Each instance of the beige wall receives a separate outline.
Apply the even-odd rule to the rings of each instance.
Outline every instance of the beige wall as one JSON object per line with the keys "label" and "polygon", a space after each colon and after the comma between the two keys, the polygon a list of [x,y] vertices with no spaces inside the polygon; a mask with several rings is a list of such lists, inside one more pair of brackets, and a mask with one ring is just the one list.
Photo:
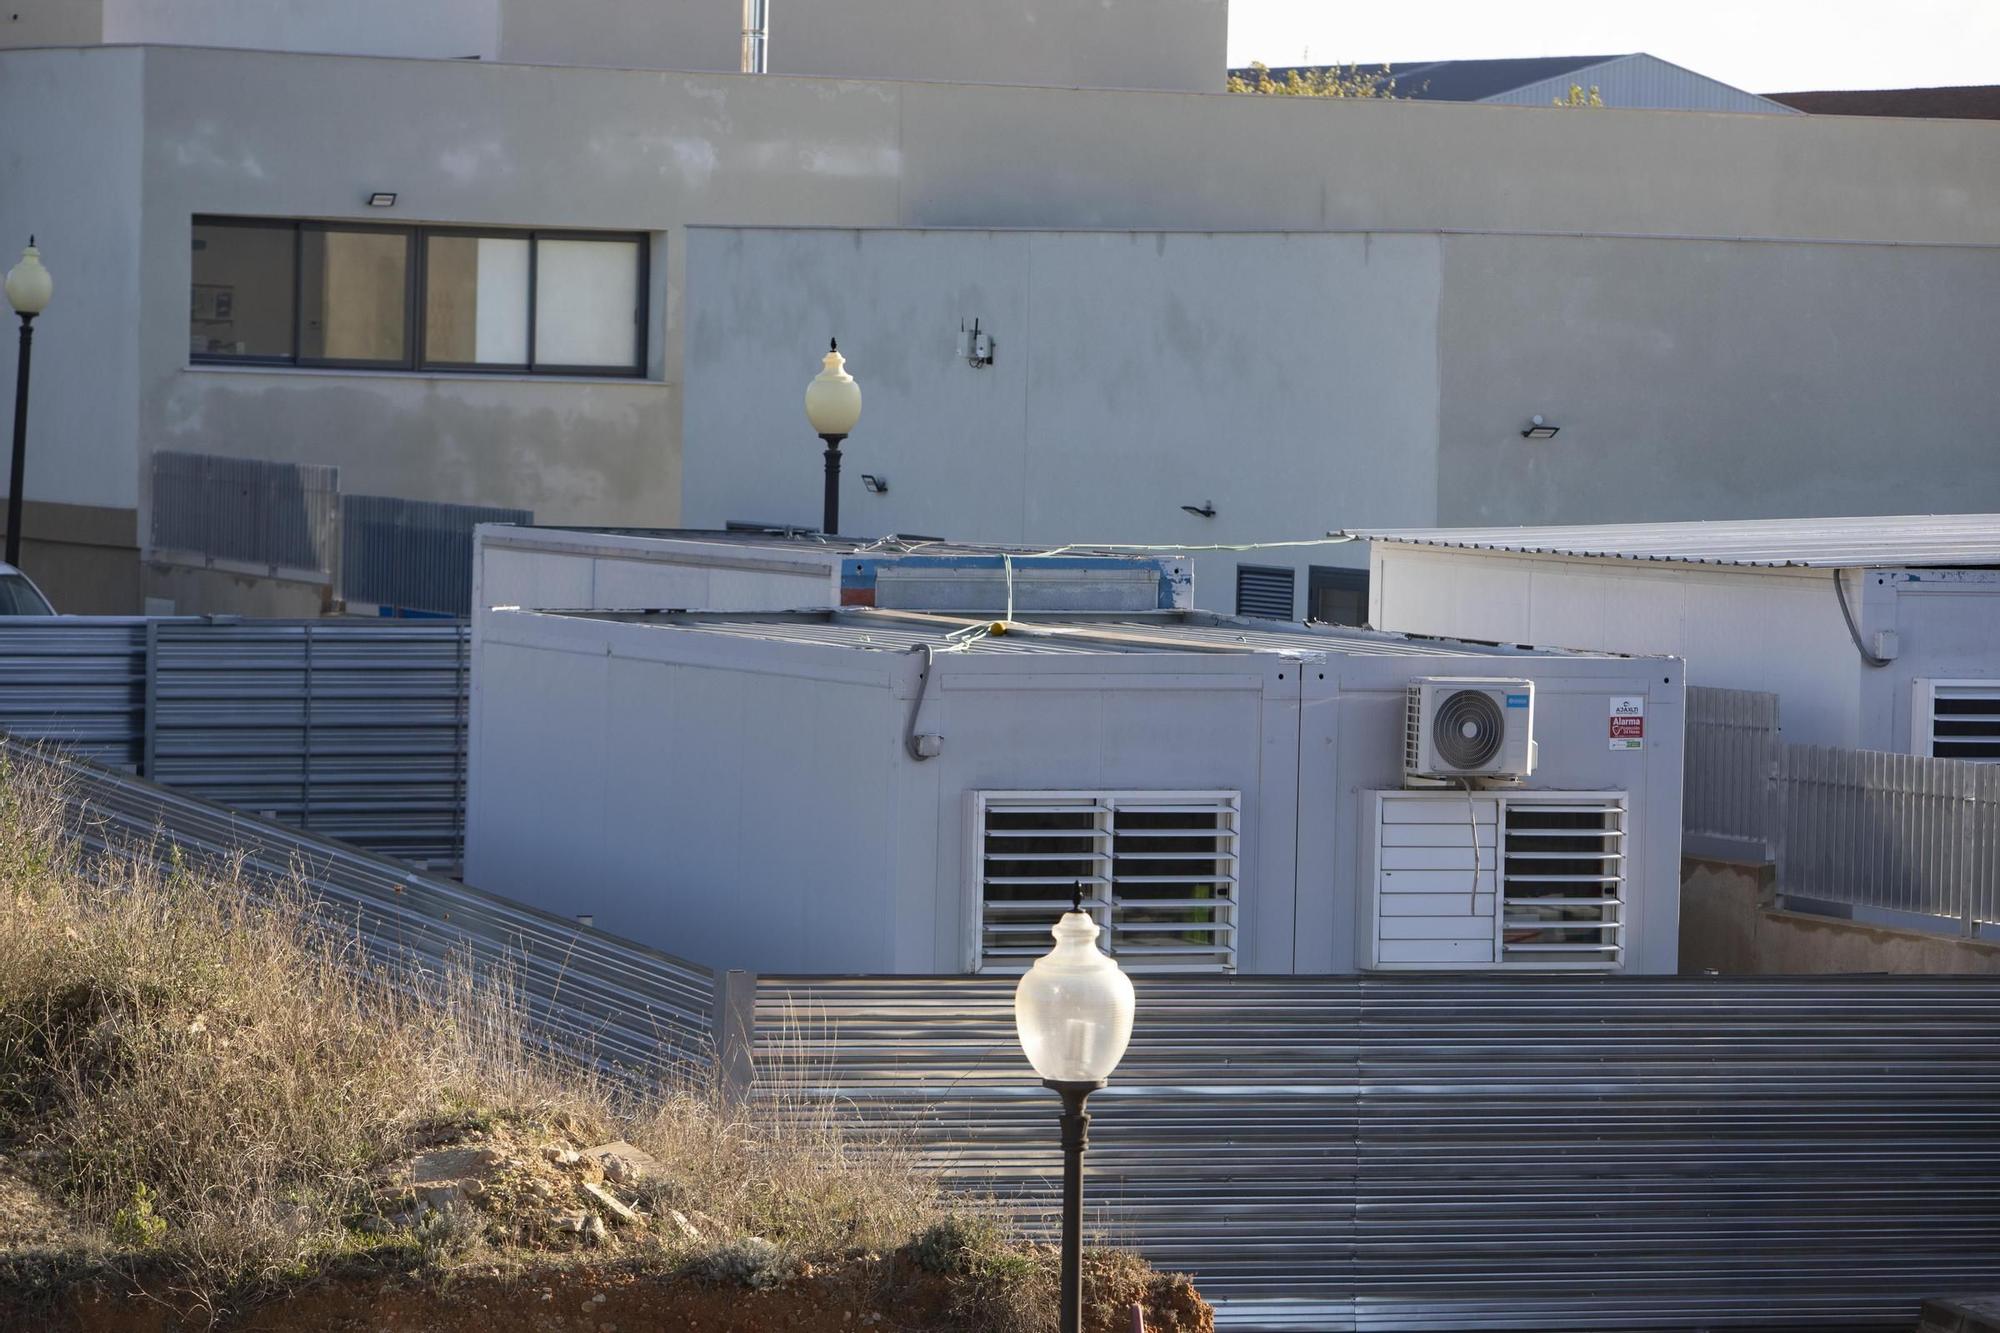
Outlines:
{"label": "beige wall", "polygon": [[[133,511],[93,506],[41,502],[24,500],[21,566],[61,614],[133,614],[140,610],[137,516]],[[0,538],[6,534],[5,507],[0,505]]]}
{"label": "beige wall", "polygon": [[1684,862],[1681,907],[1680,967],[1684,976],[1704,973],[1778,975],[1888,973],[1893,974],[2000,974],[2000,945],[1866,925],[1772,908],[1768,868],[1689,860]]}

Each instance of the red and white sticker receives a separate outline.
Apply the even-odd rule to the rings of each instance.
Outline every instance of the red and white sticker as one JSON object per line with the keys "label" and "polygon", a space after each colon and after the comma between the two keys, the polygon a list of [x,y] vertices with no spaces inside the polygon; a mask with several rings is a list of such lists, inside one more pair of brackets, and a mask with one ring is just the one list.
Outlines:
{"label": "red and white sticker", "polygon": [[1609,722],[1609,749],[1614,750],[1639,750],[1644,748],[1645,728],[1645,696],[1615,696],[1610,699]]}

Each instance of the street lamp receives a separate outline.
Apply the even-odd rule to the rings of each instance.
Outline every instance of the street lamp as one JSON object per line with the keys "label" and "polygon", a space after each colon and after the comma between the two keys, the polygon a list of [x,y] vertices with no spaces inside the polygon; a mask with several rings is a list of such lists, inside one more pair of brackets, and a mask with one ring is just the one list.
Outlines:
{"label": "street lamp", "polygon": [[858,421],[862,408],[862,393],[854,378],[845,371],[845,361],[838,351],[837,340],[832,340],[820,374],[809,383],[805,398],[806,413],[811,427],[825,443],[825,481],[822,532],[830,536],[838,533],[840,445]]}
{"label": "street lamp", "polygon": [[1061,1120],[1064,1167],[1060,1333],[1081,1333],[1082,1160],[1090,1119],[1084,1104],[1090,1093],[1103,1088],[1127,1048],[1134,1018],[1134,992],[1129,978],[1094,944],[1100,929],[1082,907],[1082,884],[1076,886],[1072,908],[1052,928],[1056,946],[1037,961],[1018,983],[1015,999],[1016,1028],[1026,1055],[1045,1085],[1062,1096],[1064,1109]]}
{"label": "street lamp", "polygon": [[18,568],[20,561],[28,393],[32,340],[32,321],[45,310],[53,294],[53,279],[42,263],[32,235],[20,261],[7,274],[3,285],[7,299],[21,320],[12,445],[12,452],[5,562]]}

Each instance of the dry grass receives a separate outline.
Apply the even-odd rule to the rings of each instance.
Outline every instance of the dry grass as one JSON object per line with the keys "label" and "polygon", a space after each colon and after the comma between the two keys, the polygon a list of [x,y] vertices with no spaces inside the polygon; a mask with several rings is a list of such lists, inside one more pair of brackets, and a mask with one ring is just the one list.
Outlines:
{"label": "dry grass", "polygon": [[[945,1276],[964,1324],[1000,1333],[1050,1330],[1054,1271],[1047,1251],[1020,1245],[985,1211],[946,1196],[894,1142],[857,1140],[828,1107],[796,1099],[744,1109],[694,1081],[641,1094],[576,1071],[591,1053],[574,1049],[560,1068],[530,1038],[525,1001],[508,976],[367,965],[351,931],[313,907],[298,884],[250,882],[239,868],[195,869],[143,847],[130,854],[83,851],[54,765],[0,765],[0,1153],[65,1210],[60,1252],[118,1266],[147,1287],[218,1316],[304,1277],[354,1263],[438,1269],[556,1261],[531,1219],[446,1212],[399,1231],[378,1226],[383,1175],[424,1149],[473,1138],[520,1147],[626,1139],[658,1158],[666,1170],[638,1188],[636,1202],[658,1217],[677,1209],[704,1220],[700,1240],[663,1226],[617,1237],[621,1260],[755,1287],[784,1280],[817,1259],[899,1253],[904,1270]],[[1103,1289],[1151,1280],[1131,1256],[1107,1256]],[[25,1248],[16,1243],[0,1269],[18,1271]]]}

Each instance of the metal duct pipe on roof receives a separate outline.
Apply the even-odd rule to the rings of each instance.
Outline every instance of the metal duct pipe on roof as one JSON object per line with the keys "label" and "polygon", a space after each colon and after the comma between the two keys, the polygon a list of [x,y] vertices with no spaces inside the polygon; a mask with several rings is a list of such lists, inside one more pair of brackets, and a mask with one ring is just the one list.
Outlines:
{"label": "metal duct pipe on roof", "polygon": [[743,0],[743,22],[741,68],[743,73],[760,74],[768,72],[769,18],[769,0]]}

